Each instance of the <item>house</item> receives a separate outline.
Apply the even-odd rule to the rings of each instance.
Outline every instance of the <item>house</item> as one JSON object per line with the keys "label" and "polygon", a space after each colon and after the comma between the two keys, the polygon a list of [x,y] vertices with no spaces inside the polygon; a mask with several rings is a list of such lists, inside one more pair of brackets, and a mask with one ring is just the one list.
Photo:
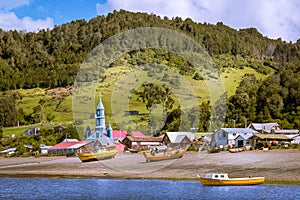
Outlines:
{"label": "house", "polygon": [[278,123],[252,123],[247,127],[250,128],[251,128],[256,131],[260,133],[271,133],[273,131],[277,130],[281,130],[281,129]]}
{"label": "house", "polygon": [[48,154],[48,149],[52,147],[54,146],[52,146],[40,145],[39,148],[40,153],[46,155],[44,154]]}
{"label": "house", "polygon": [[294,139],[292,139],[284,135],[272,134],[254,134],[254,135],[249,138],[249,139],[251,146],[255,146],[259,143],[266,142],[270,143],[272,142],[276,142],[280,143],[285,142],[290,142]]}
{"label": "house", "polygon": [[163,143],[168,146],[185,147],[188,145],[191,145],[193,140],[194,140],[194,134],[193,134],[190,132],[166,132],[166,133],[163,137]]}
{"label": "house", "polygon": [[239,135],[234,139],[234,143],[233,147],[236,148],[244,147],[250,144],[249,142],[249,138],[253,135]]}
{"label": "house", "polygon": [[65,129],[67,128],[61,125],[56,125],[58,126],[53,127],[55,133],[59,133]]}
{"label": "house", "polygon": [[292,138],[291,144],[300,144],[300,134],[296,134],[298,135],[284,135],[290,138],[291,140]]}
{"label": "house", "polygon": [[161,145],[163,137],[149,137],[143,136],[145,137],[140,137],[126,136],[126,137],[122,142],[125,146],[125,150],[129,150],[130,149],[135,150],[137,151],[150,149],[151,146],[156,146]]}
{"label": "house", "polygon": [[11,135],[7,135],[6,138],[15,138],[15,134],[9,134]]}
{"label": "house", "polygon": [[119,142],[123,140],[124,140],[124,139],[127,135],[127,131],[121,130],[112,130],[112,136],[111,136],[114,142]]}
{"label": "house", "polygon": [[211,146],[218,147],[222,145],[228,145],[231,147],[238,145],[239,144],[235,144],[235,140],[239,135],[243,136],[243,139],[248,138],[248,136],[252,136],[254,134],[258,133],[258,132],[250,128],[221,128],[214,133],[211,142]]}
{"label": "house", "polygon": [[109,146],[113,145],[113,144],[109,138],[99,138],[99,139],[87,142],[88,143],[84,144],[78,148],[78,153],[82,152],[86,152],[86,151],[90,152],[97,151],[102,147]]}
{"label": "house", "polygon": [[125,113],[125,117],[126,116],[139,115],[139,111],[133,110],[128,110],[130,111],[125,111],[124,115]]}
{"label": "house", "polygon": [[75,154],[80,152],[80,147],[81,147],[86,144],[92,141],[79,141],[75,139],[66,139],[59,143],[54,146],[50,148],[48,148],[48,154],[55,154],[62,155]]}
{"label": "house", "polygon": [[39,127],[35,127],[30,129],[29,129],[24,132],[24,136],[35,136],[39,134],[40,130],[40,128]]}
{"label": "house", "polygon": [[32,152],[33,148],[33,145],[26,144],[22,145],[26,148],[27,152]]}
{"label": "house", "polygon": [[0,155],[10,155],[15,154],[17,149],[15,148],[10,148],[0,151]]}

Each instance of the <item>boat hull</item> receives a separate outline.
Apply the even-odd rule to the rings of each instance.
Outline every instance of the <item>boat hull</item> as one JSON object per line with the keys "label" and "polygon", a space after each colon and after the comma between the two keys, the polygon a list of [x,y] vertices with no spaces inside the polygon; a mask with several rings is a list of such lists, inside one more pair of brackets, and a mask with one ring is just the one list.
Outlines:
{"label": "boat hull", "polygon": [[144,152],[143,154],[146,160],[146,162],[160,161],[165,160],[181,158],[185,153],[186,152],[186,148],[185,150],[180,150],[180,151],[173,154],[168,154],[168,152],[166,152],[162,154],[157,154],[153,155],[150,153],[148,153]]}
{"label": "boat hull", "polygon": [[227,150],[231,153],[236,153],[241,152],[244,150],[241,148],[234,148]]}
{"label": "boat hull", "polygon": [[112,158],[116,156],[117,152],[116,150],[107,150],[109,151],[96,152],[86,153],[82,153],[78,154],[78,158],[83,162],[97,161],[100,160],[108,159]]}
{"label": "boat hull", "polygon": [[263,177],[244,178],[232,178],[225,180],[215,179],[200,177],[200,182],[205,186],[221,186],[238,185],[256,185],[264,183],[265,178]]}

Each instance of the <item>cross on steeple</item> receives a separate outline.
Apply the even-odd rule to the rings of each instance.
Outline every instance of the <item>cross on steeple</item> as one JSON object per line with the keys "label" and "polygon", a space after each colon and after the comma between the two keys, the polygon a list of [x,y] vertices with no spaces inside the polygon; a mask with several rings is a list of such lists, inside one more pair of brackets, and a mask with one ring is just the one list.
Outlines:
{"label": "cross on steeple", "polygon": [[102,96],[103,96],[101,92],[99,95],[100,99],[101,102],[102,100]]}

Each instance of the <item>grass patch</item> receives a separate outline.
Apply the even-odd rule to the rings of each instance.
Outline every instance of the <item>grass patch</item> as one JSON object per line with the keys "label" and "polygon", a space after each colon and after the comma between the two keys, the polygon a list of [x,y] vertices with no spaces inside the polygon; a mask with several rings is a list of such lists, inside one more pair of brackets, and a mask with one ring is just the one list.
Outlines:
{"label": "grass patch", "polygon": [[248,73],[249,74],[254,74],[257,79],[262,79],[262,80],[268,77],[270,75],[265,75],[260,73],[256,71],[252,68],[246,68],[242,69],[234,68],[225,68],[222,70],[221,77],[222,78],[225,88],[226,93],[227,91],[227,95],[228,97],[234,95],[237,88],[243,76]]}

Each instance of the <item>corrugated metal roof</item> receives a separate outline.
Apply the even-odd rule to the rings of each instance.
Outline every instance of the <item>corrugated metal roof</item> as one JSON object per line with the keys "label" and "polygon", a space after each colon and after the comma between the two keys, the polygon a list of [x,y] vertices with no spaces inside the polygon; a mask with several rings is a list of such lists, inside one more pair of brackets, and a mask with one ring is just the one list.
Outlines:
{"label": "corrugated metal roof", "polygon": [[141,137],[137,137],[127,136],[128,139],[133,142],[162,142],[162,139],[164,138],[160,137],[145,137],[147,136]]}
{"label": "corrugated metal roof", "polygon": [[251,123],[248,128],[252,126],[254,126],[252,127],[256,130],[260,130],[269,131],[273,128],[272,127],[276,126],[274,127],[279,127],[279,124],[277,123]]}
{"label": "corrugated metal roof", "polygon": [[272,134],[257,134],[253,135],[256,136],[261,139],[264,140],[262,139],[277,140],[291,140],[290,138],[284,135]]}
{"label": "corrugated metal roof", "polygon": [[172,144],[173,143],[179,143],[177,142],[176,141],[178,136],[184,136],[186,135],[192,142],[194,138],[194,134],[190,132],[166,132],[166,133],[169,138]]}
{"label": "corrugated metal roof", "polygon": [[299,130],[274,130],[274,133],[277,134],[298,134],[299,132]]}
{"label": "corrugated metal roof", "polygon": [[133,131],[131,134],[131,136],[136,137],[144,137],[145,136],[142,132],[138,131]]}
{"label": "corrugated metal roof", "polygon": [[253,134],[249,135],[239,135],[233,139],[238,139],[236,138],[241,137],[245,140],[249,140],[248,139],[253,136]]}
{"label": "corrugated metal roof", "polygon": [[49,150],[60,149],[66,149],[72,147],[73,145],[82,144],[84,145],[90,142],[91,141],[79,141],[77,142],[63,142],[59,143],[54,146],[50,148],[49,149]]}
{"label": "corrugated metal roof", "polygon": [[121,130],[113,130],[112,133],[112,137],[115,138],[121,138],[122,139],[126,137],[127,133],[127,131]]}
{"label": "corrugated metal roof", "polygon": [[221,128],[221,130],[227,133],[256,133],[258,132],[250,128]]}

